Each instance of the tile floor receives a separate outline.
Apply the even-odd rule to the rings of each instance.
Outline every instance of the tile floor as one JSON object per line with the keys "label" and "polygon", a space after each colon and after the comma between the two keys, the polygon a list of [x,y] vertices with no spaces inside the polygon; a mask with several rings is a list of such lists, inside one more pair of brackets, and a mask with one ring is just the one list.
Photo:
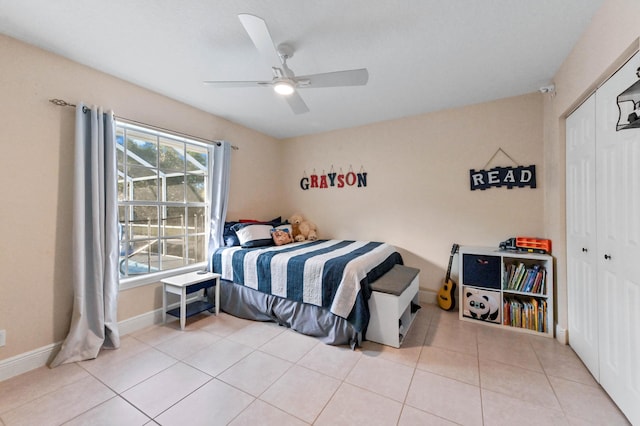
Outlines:
{"label": "tile floor", "polygon": [[102,352],[97,359],[49,369],[44,367],[0,383],[0,424],[5,425],[282,425],[453,425],[539,425],[628,424],[625,418],[598,385],[571,349],[547,338],[522,334],[458,320],[457,313],[444,312],[431,304],[420,310],[401,350],[369,342],[355,352],[345,347],[332,347],[274,324],[247,321],[221,313],[219,317],[203,315],[188,322],[187,330],[180,332],[177,322],[152,327],[123,337],[120,350]]}

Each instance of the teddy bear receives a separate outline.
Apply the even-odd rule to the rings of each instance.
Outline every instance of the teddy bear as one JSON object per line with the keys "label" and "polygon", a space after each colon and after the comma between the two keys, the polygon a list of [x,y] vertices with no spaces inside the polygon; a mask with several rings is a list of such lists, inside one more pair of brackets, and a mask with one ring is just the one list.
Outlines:
{"label": "teddy bear", "polygon": [[289,222],[292,226],[292,236],[294,240],[295,241],[299,242],[300,241],[304,241],[305,237],[301,235],[299,227],[300,225],[303,221],[303,217],[301,214],[295,213],[297,214],[293,214],[289,219]]}
{"label": "teddy bear", "polygon": [[307,241],[314,241],[318,239],[317,234],[317,228],[315,224],[309,221],[305,220],[301,214],[296,213],[289,218],[289,222],[292,226],[292,234],[294,241],[298,242]]}
{"label": "teddy bear", "polygon": [[306,240],[311,241],[315,241],[318,239],[317,234],[317,228],[314,223],[309,221],[303,220],[299,225],[300,235]]}

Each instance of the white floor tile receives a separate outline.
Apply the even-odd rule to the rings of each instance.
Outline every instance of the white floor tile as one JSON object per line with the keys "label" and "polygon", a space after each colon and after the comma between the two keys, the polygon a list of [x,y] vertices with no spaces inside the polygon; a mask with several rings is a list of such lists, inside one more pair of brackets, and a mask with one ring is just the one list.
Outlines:
{"label": "white floor tile", "polygon": [[422,351],[418,361],[417,368],[424,371],[427,371],[477,386],[479,385],[479,373],[478,360],[477,356],[433,346],[425,346]]}
{"label": "white floor tile", "polygon": [[115,391],[120,393],[143,381],[176,363],[177,360],[153,348],[151,348],[130,357],[125,360],[98,369],[91,373],[97,378]]}
{"label": "white floor tile", "polygon": [[84,426],[88,425],[95,426],[117,426],[121,425],[134,426],[149,424],[150,418],[120,397],[115,397],[87,411],[63,425],[66,426]]}
{"label": "white floor tile", "polygon": [[529,425],[533,426],[542,425],[568,425],[569,423],[561,410],[547,408],[543,409],[538,405],[521,399],[483,389],[482,392],[482,400],[484,423],[485,426],[492,426]]}
{"label": "white floor tile", "polygon": [[469,425],[482,425],[482,412],[480,392],[479,387],[420,370],[416,370],[406,400],[406,404],[421,410],[460,424]]}
{"label": "white floor tile", "polygon": [[189,356],[182,361],[214,377],[226,370],[254,351],[254,349],[245,345],[224,338],[217,341],[213,344]]}
{"label": "white floor tile", "polygon": [[387,425],[392,426],[397,424],[402,407],[401,403],[347,383],[343,383],[331,399],[318,418],[313,425],[340,426],[362,425],[381,426]]}
{"label": "white floor tile", "polygon": [[279,378],[293,365],[289,362],[263,352],[255,351],[244,358],[218,376],[218,379],[250,394],[257,397],[261,394]]}
{"label": "white floor tile", "polygon": [[611,400],[603,389],[555,377],[550,377],[551,384],[556,394],[565,413],[570,416],[597,424],[616,425],[629,425],[628,421]]}
{"label": "white floor tile", "polygon": [[185,331],[184,331],[178,335],[172,337],[155,346],[155,348],[177,359],[183,359],[188,356],[215,343],[220,337],[204,331],[196,330]]}
{"label": "white floor tile", "polygon": [[345,379],[346,382],[400,402],[404,402],[415,369],[390,361],[384,359],[362,356],[356,365]]}
{"label": "white floor tile", "polygon": [[64,364],[53,369],[46,367],[42,367],[4,381],[0,383],[0,414],[8,411],[49,393],[59,388],[85,378],[89,377],[89,374],[75,363]]}
{"label": "white floor tile", "polygon": [[5,425],[10,426],[24,425],[29,426],[36,425],[40,426],[59,425],[114,397],[115,393],[93,377],[87,377],[58,389],[2,414],[1,418]]}
{"label": "white floor tile", "polygon": [[291,330],[286,330],[269,341],[260,347],[261,352],[262,351],[292,362],[297,362],[315,346],[321,343],[316,339]]}
{"label": "white floor tile", "polygon": [[268,389],[260,398],[265,401],[309,423],[313,422],[342,382],[338,380],[311,370],[295,365]]}
{"label": "white floor tile", "polygon": [[225,337],[253,323],[253,321],[248,320],[235,317],[222,312],[220,314],[207,321],[200,329],[200,330],[209,332],[222,337]]}
{"label": "white floor tile", "polygon": [[190,366],[179,362],[153,376],[122,393],[122,397],[124,398],[152,419],[212,379],[212,377]]}
{"label": "white floor tile", "polygon": [[156,418],[157,422],[164,426],[182,426],[186,424],[197,426],[225,425],[232,420],[253,402],[254,398],[250,395],[239,390],[216,379],[209,382]]}
{"label": "white floor tile", "polygon": [[277,326],[273,323],[253,322],[253,323],[227,336],[227,338],[234,341],[254,348],[258,348],[268,342],[268,341],[286,330],[284,327]]}
{"label": "white floor tile", "polygon": [[507,395],[516,397],[540,406],[551,409],[561,409],[558,401],[549,383],[548,377],[542,373],[501,363],[480,359],[480,382],[482,388]]}
{"label": "white floor tile", "polygon": [[414,426],[418,425],[441,426],[453,426],[458,424],[429,413],[419,410],[408,405],[404,405],[398,424],[398,426]]}
{"label": "white floor tile", "polygon": [[345,378],[362,355],[361,351],[355,351],[348,347],[339,347],[322,344],[318,344],[302,358],[297,364],[313,370],[341,380]]}
{"label": "white floor tile", "polygon": [[264,426],[303,426],[309,424],[279,409],[260,400],[256,400],[228,425],[233,426],[253,426],[257,425]]}

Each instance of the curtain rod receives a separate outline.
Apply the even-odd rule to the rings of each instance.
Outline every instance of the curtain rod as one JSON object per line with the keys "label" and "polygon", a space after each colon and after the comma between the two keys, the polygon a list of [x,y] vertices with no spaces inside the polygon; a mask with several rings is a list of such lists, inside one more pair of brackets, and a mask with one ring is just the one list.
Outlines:
{"label": "curtain rod", "polygon": [[[153,128],[153,129],[175,134],[181,136],[204,142],[212,143],[220,147],[221,142],[216,140],[212,140],[195,136],[188,134],[160,127],[118,116],[115,116],[115,118],[130,124],[135,124]],[[67,102],[61,99],[57,99],[49,99],[49,103],[50,102],[58,106],[71,107],[76,107],[76,105]],[[231,144],[231,148],[235,150],[239,150],[239,147]],[[86,112],[91,109],[84,107],[83,112]]]}

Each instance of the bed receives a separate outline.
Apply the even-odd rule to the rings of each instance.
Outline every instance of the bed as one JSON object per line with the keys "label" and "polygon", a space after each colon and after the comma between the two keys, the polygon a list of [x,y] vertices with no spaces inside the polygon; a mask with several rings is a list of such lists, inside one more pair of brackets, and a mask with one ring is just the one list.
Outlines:
{"label": "bed", "polygon": [[348,344],[354,347],[364,338],[369,318],[368,300],[370,295],[370,284],[390,270],[394,265],[403,263],[401,255],[390,245],[379,242],[340,240],[317,240],[275,246],[244,248],[238,246],[218,248],[212,256],[212,270],[221,274],[221,293],[220,308],[224,311],[238,317],[264,321],[274,321],[302,333],[317,337],[325,343],[336,345]]}

